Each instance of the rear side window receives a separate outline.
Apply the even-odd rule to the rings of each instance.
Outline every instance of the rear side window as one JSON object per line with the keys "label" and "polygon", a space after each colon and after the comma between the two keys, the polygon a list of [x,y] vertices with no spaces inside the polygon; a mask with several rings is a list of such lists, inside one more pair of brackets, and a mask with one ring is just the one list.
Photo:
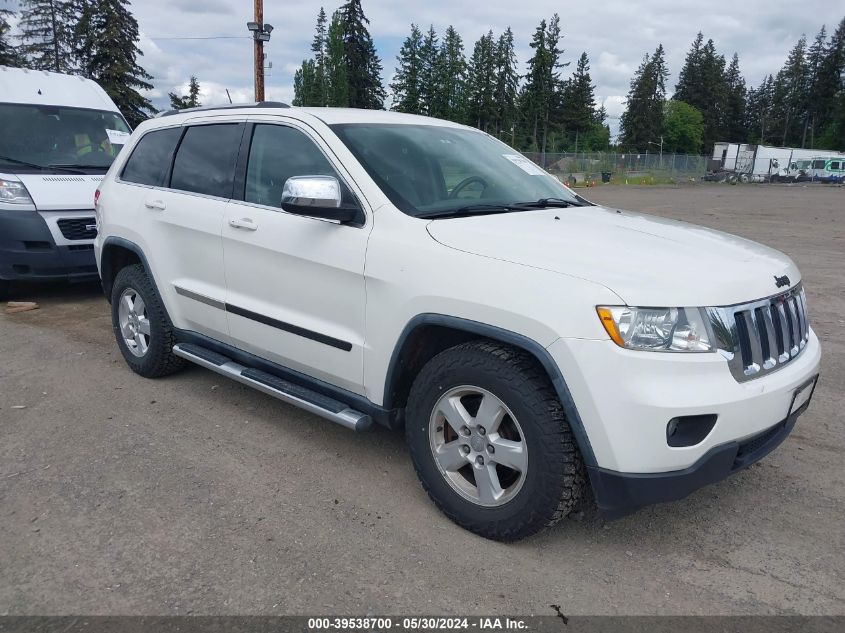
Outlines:
{"label": "rear side window", "polygon": [[236,123],[194,126],[188,128],[178,149],[173,168],[170,187],[174,189],[225,198],[231,197],[235,163],[242,130],[241,125]]}
{"label": "rear side window", "polygon": [[124,181],[153,186],[163,186],[171,159],[182,130],[178,127],[148,132],[140,140],[134,149],[124,169],[121,177]]}

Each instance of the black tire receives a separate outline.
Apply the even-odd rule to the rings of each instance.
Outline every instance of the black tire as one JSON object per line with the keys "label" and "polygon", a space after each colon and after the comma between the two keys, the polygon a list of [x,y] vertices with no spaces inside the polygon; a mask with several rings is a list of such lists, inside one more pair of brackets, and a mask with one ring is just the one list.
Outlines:
{"label": "black tire", "polygon": [[[412,387],[406,411],[406,437],[412,459],[421,483],[437,507],[458,525],[484,537],[501,541],[513,541],[527,537],[563,519],[578,503],[584,490],[585,473],[581,456],[559,400],[546,374],[535,359],[521,350],[491,341],[474,341],[446,350],[435,357],[421,370]],[[509,501],[500,506],[486,507],[461,496],[449,483],[435,461],[429,431],[433,410],[444,393],[464,384],[479,387],[496,396],[518,419],[528,455],[528,465],[521,487]]]}
{"label": "black tire", "polygon": [[[187,361],[173,354],[172,349],[176,342],[172,325],[153,283],[142,265],[136,264],[121,269],[115,279],[112,290],[111,301],[113,327],[118,346],[126,362],[135,373],[147,378],[158,378],[172,374],[185,367]],[[150,328],[148,348],[142,357],[136,356],[130,349],[121,331],[119,319],[119,303],[126,290],[132,290],[143,299]]]}
{"label": "black tire", "polygon": [[9,299],[10,293],[10,282],[6,280],[0,279],[0,301],[5,301]]}

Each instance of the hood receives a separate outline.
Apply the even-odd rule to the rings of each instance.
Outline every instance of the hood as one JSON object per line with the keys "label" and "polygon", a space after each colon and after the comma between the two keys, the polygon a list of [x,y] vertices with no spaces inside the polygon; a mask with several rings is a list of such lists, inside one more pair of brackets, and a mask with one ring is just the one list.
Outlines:
{"label": "hood", "polygon": [[784,254],[746,239],[679,221],[598,206],[589,206],[434,220],[427,225],[428,233],[441,244],[465,252],[556,272],[602,284],[620,296],[628,305],[645,307],[724,306],[771,296],[787,289],[776,285],[775,277],[788,276],[791,287],[799,283],[800,275],[794,263]]}
{"label": "hood", "polygon": [[86,210],[93,209],[95,192],[105,174],[88,174],[84,175],[68,174],[22,174],[18,173],[13,176],[24,184],[33,200],[38,211],[69,210]]}

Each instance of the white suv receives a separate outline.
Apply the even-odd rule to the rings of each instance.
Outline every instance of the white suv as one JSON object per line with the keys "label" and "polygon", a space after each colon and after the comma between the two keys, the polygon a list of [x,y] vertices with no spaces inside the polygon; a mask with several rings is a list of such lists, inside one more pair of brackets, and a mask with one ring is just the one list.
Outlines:
{"label": "white suv", "polygon": [[417,474],[436,505],[457,524],[489,538],[515,541],[564,517],[591,488],[600,512],[611,518],[652,503],[678,499],[755,462],[782,442],[810,401],[819,371],[820,343],[809,325],[799,271],[787,256],[747,240],[687,224],[590,204],[512,149],[481,131],[444,121],[381,111],[296,108],[267,104],[173,112],[140,125],[98,191],[96,255],[120,350],[133,371],[150,378],[168,375],[190,361],[357,431],[375,424],[404,429]]}

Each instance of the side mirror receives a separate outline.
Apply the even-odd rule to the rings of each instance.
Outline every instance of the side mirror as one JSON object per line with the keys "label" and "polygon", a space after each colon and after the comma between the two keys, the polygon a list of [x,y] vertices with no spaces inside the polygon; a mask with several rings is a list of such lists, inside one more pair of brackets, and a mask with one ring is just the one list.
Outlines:
{"label": "side mirror", "polygon": [[283,186],[281,205],[282,209],[293,214],[337,221],[343,223],[363,223],[363,213],[357,205],[343,205],[341,187],[339,181],[333,176],[316,175],[312,176],[299,176],[288,178]]}

